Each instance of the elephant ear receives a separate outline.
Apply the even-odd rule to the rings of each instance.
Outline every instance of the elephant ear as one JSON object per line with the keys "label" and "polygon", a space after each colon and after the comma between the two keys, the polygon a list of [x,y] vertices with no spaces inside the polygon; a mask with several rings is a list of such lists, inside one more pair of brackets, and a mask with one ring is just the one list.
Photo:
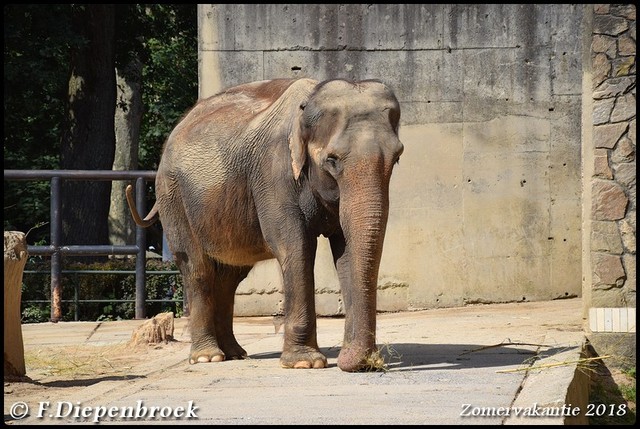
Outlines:
{"label": "elephant ear", "polygon": [[302,115],[304,111],[305,105],[303,102],[298,110],[296,115],[294,115],[292,127],[289,137],[289,145],[291,156],[292,168],[295,180],[298,179],[304,166],[306,159],[306,149],[303,136]]}

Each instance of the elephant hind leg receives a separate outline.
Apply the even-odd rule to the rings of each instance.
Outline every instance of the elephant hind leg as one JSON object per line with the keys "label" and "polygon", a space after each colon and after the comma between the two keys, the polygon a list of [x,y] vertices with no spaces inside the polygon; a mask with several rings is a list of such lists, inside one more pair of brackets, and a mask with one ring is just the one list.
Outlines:
{"label": "elephant hind leg", "polygon": [[216,298],[215,289],[216,269],[215,264],[205,257],[189,257],[185,252],[175,252],[176,262],[183,276],[185,289],[189,295],[190,314],[189,325],[192,343],[189,359],[190,364],[223,361],[227,357],[219,345],[216,330]]}
{"label": "elephant hind leg", "polygon": [[216,264],[216,278],[214,288],[214,293],[216,309],[215,314],[215,324],[216,334],[219,346],[224,353],[227,359],[243,359],[247,357],[247,352],[240,346],[235,337],[233,331],[233,323],[234,303],[235,293],[239,283],[248,275],[251,267],[239,267],[220,264]]}

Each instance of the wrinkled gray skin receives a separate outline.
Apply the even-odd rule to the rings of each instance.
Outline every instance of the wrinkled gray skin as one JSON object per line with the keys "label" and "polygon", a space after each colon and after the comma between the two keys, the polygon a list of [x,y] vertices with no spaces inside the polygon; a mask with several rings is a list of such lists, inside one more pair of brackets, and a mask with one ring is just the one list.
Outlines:
{"label": "wrinkled gray skin", "polygon": [[238,284],[258,261],[276,257],[281,266],[284,282],[284,344],[280,362],[284,368],[324,368],[328,362],[317,345],[314,293],[314,266],[317,238],[321,234],[329,238],[343,296],[346,313],[344,343],[338,358],[338,366],[345,371],[357,371],[367,368],[366,359],[375,351],[377,278],[388,214],[390,175],[403,150],[398,134],[400,112],[399,103],[390,89],[378,81],[349,82],[342,80],[332,80],[321,83],[310,79],[279,79],[241,85],[199,102],[174,129],[166,143],[156,179],[156,205],[143,221],[131,207],[138,224],[150,225],[158,214],[189,294],[191,341],[190,363],[246,358],[246,352],[237,342],[232,329],[234,297]]}

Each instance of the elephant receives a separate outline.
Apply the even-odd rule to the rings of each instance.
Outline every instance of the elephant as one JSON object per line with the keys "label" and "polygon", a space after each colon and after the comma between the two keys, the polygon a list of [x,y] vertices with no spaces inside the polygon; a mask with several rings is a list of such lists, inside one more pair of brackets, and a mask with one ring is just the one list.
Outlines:
{"label": "elephant", "polygon": [[155,181],[155,204],[143,220],[136,210],[131,185],[126,192],[132,215],[138,225],[145,227],[159,219],[189,295],[191,340],[190,364],[247,358],[247,353],[238,343],[233,332],[234,299],[236,288],[258,261],[276,258],[281,268],[284,298],[284,342],[279,363],[284,368],[325,368],[329,365],[317,342],[315,301],[314,264],[318,236],[328,237],[344,303],[345,323],[343,343],[336,364],[345,372],[366,371],[368,359],[380,355],[376,345],[376,298],[378,274],[389,211],[389,187],[392,171],[404,149],[399,137],[400,105],[392,89],[378,79],[359,80],[331,79],[320,81],[309,78],[286,79],[282,78],[240,84],[200,101],[179,121],[165,142]]}

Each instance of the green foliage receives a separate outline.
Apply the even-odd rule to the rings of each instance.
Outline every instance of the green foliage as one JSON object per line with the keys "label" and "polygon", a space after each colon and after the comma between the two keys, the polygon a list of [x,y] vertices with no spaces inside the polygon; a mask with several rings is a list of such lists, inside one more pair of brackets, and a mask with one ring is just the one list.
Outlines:
{"label": "green foliage", "polygon": [[[63,320],[68,321],[75,320],[76,305],[74,301],[93,300],[101,302],[78,302],[78,320],[91,321],[131,319],[135,318],[135,297],[136,287],[134,274],[120,273],[120,271],[135,271],[135,259],[111,259],[104,263],[73,263],[63,267],[65,271],[101,271],[105,273],[64,273],[61,279]],[[32,259],[27,264],[24,271],[38,271],[38,274],[25,272],[23,279],[22,294],[22,323],[44,322],[50,319],[50,305],[51,287],[50,264],[37,259]],[[182,276],[178,274],[147,274],[145,278],[146,296],[147,300],[170,300],[170,302],[147,302],[145,306],[146,316],[151,317],[164,311],[173,311],[178,318],[183,314],[182,302],[183,292]],[[175,264],[158,260],[147,260],[146,271],[177,271]],[[43,303],[28,302],[33,300],[48,301]],[[128,300],[131,302],[117,302],[122,300]]]}
{"label": "green foliage", "polygon": [[145,109],[141,130],[141,140],[139,158],[140,169],[156,170],[164,142],[173,128],[190,107],[196,102],[198,94],[197,53],[197,26],[193,25],[197,20],[195,5],[157,5],[147,5],[147,20],[150,35],[145,42],[146,51],[149,56],[143,69],[143,102]]}
{"label": "green foliage", "polygon": [[[72,46],[83,42],[71,32],[70,5],[13,4],[4,6],[5,41],[4,60],[4,169],[52,169],[58,167],[59,143],[65,116],[65,97],[69,71],[68,52]],[[4,228],[25,231],[33,226],[33,220],[47,221],[49,217],[49,183],[33,182],[4,182]]]}
{"label": "green foliage", "polygon": [[50,320],[51,313],[50,312],[50,305],[40,305],[32,304],[24,307],[22,311],[22,317],[21,319],[22,323],[42,323]]}
{"label": "green foliage", "polygon": [[[60,164],[60,146],[65,131],[71,51],[85,42],[74,29],[71,18],[72,8],[84,6],[67,4],[13,4],[4,6],[4,32],[5,40],[4,63],[5,112],[4,169],[58,169]],[[139,168],[145,170],[156,170],[163,144],[178,120],[197,99],[197,4],[123,4],[116,7],[116,63],[119,68],[135,58],[143,62],[142,94],[145,111],[142,118],[140,143]],[[38,223],[50,221],[50,186],[48,182],[21,181],[4,181],[4,230],[28,231]],[[27,239],[29,244],[50,242],[48,228],[35,228]]]}
{"label": "green foliage", "polygon": [[627,368],[619,368],[613,365],[610,370],[603,361],[596,361],[590,375],[591,386],[589,394],[589,404],[591,412],[589,419],[589,425],[632,425],[636,419],[636,392],[635,367]]}
{"label": "green foliage", "polygon": [[625,384],[620,387],[623,396],[627,401],[636,402],[636,382],[635,384],[636,376],[636,368],[632,367],[627,369],[623,371],[625,375],[630,379],[628,380],[633,380],[633,383]]}

